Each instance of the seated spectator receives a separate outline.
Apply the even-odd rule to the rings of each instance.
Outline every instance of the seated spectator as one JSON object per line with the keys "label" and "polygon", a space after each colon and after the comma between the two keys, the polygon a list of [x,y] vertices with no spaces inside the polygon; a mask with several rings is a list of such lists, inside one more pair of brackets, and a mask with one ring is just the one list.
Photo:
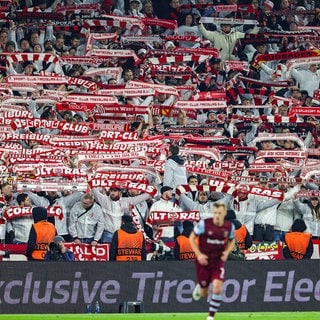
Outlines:
{"label": "seated spectator", "polygon": [[68,262],[75,261],[75,258],[73,252],[66,248],[64,244],[65,242],[64,238],[61,236],[57,236],[52,240],[54,241],[49,244],[49,247],[44,259],[46,261],[64,261]]}

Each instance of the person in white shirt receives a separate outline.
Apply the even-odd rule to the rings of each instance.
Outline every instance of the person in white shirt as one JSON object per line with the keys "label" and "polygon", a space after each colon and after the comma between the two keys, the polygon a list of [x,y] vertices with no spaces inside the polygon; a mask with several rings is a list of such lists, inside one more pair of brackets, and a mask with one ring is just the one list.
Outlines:
{"label": "person in white shirt", "polygon": [[[161,197],[158,201],[154,202],[150,209],[149,215],[153,212],[181,212],[182,210],[178,205],[173,202],[172,201],[172,194],[173,188],[172,188],[168,186],[163,186],[160,191],[161,195]],[[158,233],[159,235],[160,233],[160,239],[164,242],[173,242],[174,240],[174,224],[170,225],[166,224],[165,225],[157,224],[153,226],[153,227],[155,231],[154,237],[156,237]]]}

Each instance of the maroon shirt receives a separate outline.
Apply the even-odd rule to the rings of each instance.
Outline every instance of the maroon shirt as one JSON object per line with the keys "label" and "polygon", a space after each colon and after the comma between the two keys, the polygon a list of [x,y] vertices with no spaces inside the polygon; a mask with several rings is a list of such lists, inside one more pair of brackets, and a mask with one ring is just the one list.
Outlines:
{"label": "maroon shirt", "polygon": [[220,226],[215,225],[212,218],[207,218],[209,219],[202,220],[196,225],[194,229],[194,233],[199,237],[199,247],[201,252],[209,257],[208,261],[216,261],[221,259],[222,253],[226,248],[228,241],[234,239],[234,228],[233,224],[228,221],[224,221],[224,225]]}

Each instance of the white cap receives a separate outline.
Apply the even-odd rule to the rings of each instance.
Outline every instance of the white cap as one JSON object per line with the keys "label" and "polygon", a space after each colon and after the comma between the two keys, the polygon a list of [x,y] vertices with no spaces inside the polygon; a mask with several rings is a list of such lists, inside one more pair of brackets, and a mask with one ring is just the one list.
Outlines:
{"label": "white cap", "polygon": [[265,0],[263,4],[264,6],[268,7],[268,9],[272,10],[274,6],[274,3],[273,2],[269,0]]}
{"label": "white cap", "polygon": [[165,44],[165,48],[167,49],[172,48],[174,49],[176,47],[174,43],[171,41],[167,41]]}

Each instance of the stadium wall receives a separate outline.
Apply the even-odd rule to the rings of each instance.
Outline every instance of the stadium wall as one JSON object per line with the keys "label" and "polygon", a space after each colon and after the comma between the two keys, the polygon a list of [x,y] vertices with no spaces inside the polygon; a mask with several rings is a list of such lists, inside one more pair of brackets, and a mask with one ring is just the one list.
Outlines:
{"label": "stadium wall", "polygon": [[[124,300],[144,300],[145,312],[202,312],[207,310],[207,301],[193,302],[191,294],[195,284],[195,272],[193,262],[161,261],[150,261],[146,262],[80,262],[76,263],[58,262],[0,262],[0,313],[85,313],[87,304],[99,301],[103,313],[118,313],[119,303]],[[234,312],[275,311],[320,311],[320,260],[308,260],[305,261],[228,261],[226,267],[226,278],[224,289],[222,311]]]}

